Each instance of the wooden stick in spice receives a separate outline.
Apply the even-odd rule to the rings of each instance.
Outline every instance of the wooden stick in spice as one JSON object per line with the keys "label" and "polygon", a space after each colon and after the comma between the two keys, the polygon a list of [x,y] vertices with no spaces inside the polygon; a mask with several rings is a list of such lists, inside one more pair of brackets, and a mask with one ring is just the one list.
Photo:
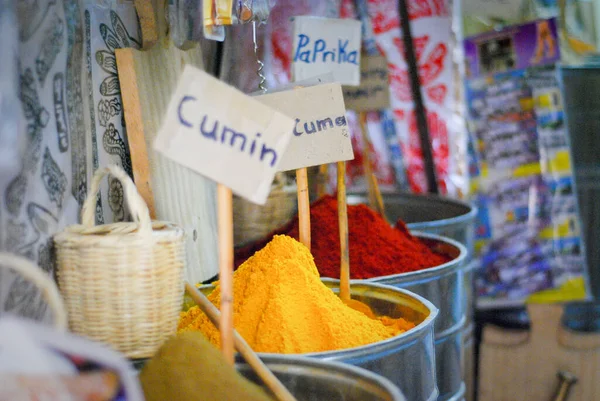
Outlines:
{"label": "wooden stick in spice", "polygon": [[350,288],[350,268],[349,245],[349,236],[346,193],[345,177],[346,173],[346,165],[344,160],[337,162],[337,205],[340,242],[340,290],[339,297],[346,305],[352,308],[363,313],[369,317],[375,319],[375,315],[369,306],[357,300],[351,299]]}
{"label": "wooden stick in spice", "polygon": [[[296,170],[297,193],[299,226],[299,241],[303,244],[310,250],[311,248],[311,239],[310,216],[310,204],[308,182],[307,168],[301,168]],[[303,85],[296,85],[293,89],[298,89],[303,88]]]}
{"label": "wooden stick in spice", "polygon": [[344,161],[339,161],[337,164],[337,186],[338,216],[339,226],[341,266],[340,273],[340,297],[345,303],[350,299],[350,290],[349,253],[348,219],[347,213],[346,192],[345,174],[346,176],[346,166]]}
{"label": "wooden stick in spice", "polygon": [[317,197],[318,199],[325,195],[326,193],[326,187],[328,167],[328,164],[324,164],[319,166],[318,178],[317,187]]}
{"label": "wooden stick in spice", "polygon": [[381,217],[387,221],[387,217],[385,213],[385,209],[383,199],[381,193],[376,176],[373,172],[371,176],[372,183],[374,190],[375,195],[377,204],[377,210],[381,216]]}
{"label": "wooden stick in spice", "polygon": [[219,277],[221,289],[221,299],[220,328],[221,348],[225,358],[229,363],[234,364],[233,314],[233,261],[234,257],[233,244],[233,220],[232,197],[231,189],[221,184],[217,185],[218,231],[219,255]]}
{"label": "wooden stick in spice", "polygon": [[301,168],[296,170],[297,191],[298,203],[299,233],[299,241],[303,244],[310,250],[311,246],[310,209],[309,192],[308,187],[307,168]]}
{"label": "wooden stick in spice", "polygon": [[367,113],[362,111],[359,115],[359,119],[361,131],[361,136],[364,144],[363,161],[364,176],[367,182],[368,192],[369,206],[380,214],[383,218],[387,220],[383,201],[375,173],[372,168],[370,153],[371,143],[368,135],[367,120]]}
{"label": "wooden stick in spice", "polygon": [[367,184],[368,192],[369,205],[372,209],[377,210],[377,202],[374,188],[372,178],[373,172],[370,155],[370,142],[368,137],[367,128],[367,116],[366,112],[359,112],[359,121],[361,136],[363,143],[364,148],[363,151],[363,164],[364,176]]}
{"label": "wooden stick in spice", "polygon": [[[252,368],[271,392],[275,395],[278,400],[283,401],[297,401],[294,397],[260,359],[257,355],[237,331],[232,330],[235,347],[240,353],[245,360]],[[187,282],[185,284],[186,290],[198,306],[207,316],[215,326],[219,329],[221,328],[221,318],[219,310],[208,300],[208,298],[192,285]]]}

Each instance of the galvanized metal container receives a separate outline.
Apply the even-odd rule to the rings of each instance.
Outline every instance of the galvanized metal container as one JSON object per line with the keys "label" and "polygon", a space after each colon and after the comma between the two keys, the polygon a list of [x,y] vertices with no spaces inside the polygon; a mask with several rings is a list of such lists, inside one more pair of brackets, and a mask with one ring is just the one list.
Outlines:
{"label": "galvanized metal container", "polygon": [[445,336],[448,331],[452,331],[457,327],[463,327],[465,319],[465,309],[463,301],[463,274],[467,253],[466,248],[461,244],[453,240],[436,235],[413,232],[412,234],[428,245],[430,249],[449,256],[452,260],[442,265],[417,271],[378,277],[364,280],[368,282],[379,283],[409,290],[427,299],[440,309],[440,314],[436,320],[435,327],[436,338]]}
{"label": "galvanized metal container", "polygon": [[[461,386],[461,387],[457,393],[453,395],[449,398],[446,398],[445,401],[465,401],[466,386],[464,382]],[[438,401],[442,401],[442,398],[439,398]]]}
{"label": "galvanized metal container", "polygon": [[[341,362],[363,368],[387,378],[401,390],[408,401],[436,401],[439,394],[436,383],[434,339],[434,324],[439,311],[433,304],[424,298],[407,290],[381,284],[361,281],[351,281],[351,297],[367,304],[375,314],[393,317],[402,317],[415,323],[416,327],[399,335],[386,340],[364,346],[341,350],[304,354],[298,355],[328,361]],[[322,282],[335,293],[339,294],[339,280],[323,278]],[[208,295],[214,287],[210,285],[200,286],[201,291]],[[261,358],[278,356],[281,354],[260,353]]]}
{"label": "galvanized metal container", "polygon": [[[477,208],[467,203],[433,195],[420,195],[407,193],[383,194],[388,221],[395,223],[399,218],[406,223],[409,230],[439,235],[450,238],[464,245],[468,251],[463,274],[463,298],[465,306],[465,329],[474,323],[475,300],[473,282],[473,277],[478,264],[474,256],[475,230],[475,220],[477,213]],[[469,373],[470,377],[463,369],[463,378],[467,385],[466,391],[467,399],[474,399],[468,394],[474,394],[474,388],[468,384],[474,382],[474,370]],[[368,203],[368,197],[364,194],[349,194],[348,199],[348,204]],[[470,360],[474,359],[473,347],[463,346],[464,359]],[[469,336],[463,332],[463,340]]]}
{"label": "galvanized metal container", "polygon": [[[471,262],[474,254],[475,232],[474,222],[478,210],[473,206],[467,203],[443,197],[431,195],[421,195],[406,193],[382,194],[388,220],[393,223],[400,219],[406,223],[409,230],[444,236],[459,242],[468,249],[467,262]],[[465,301],[467,305],[467,322],[473,321],[474,302],[473,289],[473,272],[475,265],[471,265],[465,271]],[[349,194],[347,202],[351,204],[368,203],[368,197],[364,194]]]}
{"label": "galvanized metal container", "polygon": [[[375,283],[352,281],[351,286],[351,297],[368,305],[376,315],[384,315],[392,317],[402,317],[418,324],[415,328],[390,339],[369,345],[344,350],[305,354],[303,355],[324,360],[342,362],[361,367],[383,376],[399,387],[409,401],[432,401],[437,399],[439,393],[436,384],[434,340],[434,324],[438,314],[438,309],[426,299],[409,291]],[[339,280],[329,279],[321,280],[336,293],[339,293]]]}
{"label": "galvanized metal container", "polygon": [[[421,195],[406,193],[382,194],[388,220],[394,224],[399,218],[404,221],[411,230],[440,235],[456,240],[466,246],[471,256],[474,249],[474,220],[477,214],[477,209],[467,203],[438,196],[430,195]],[[363,194],[349,194],[347,200],[348,204],[368,203],[368,197]]]}
{"label": "galvanized metal container", "polygon": [[445,264],[435,267],[418,271],[374,278],[365,281],[380,283],[410,290],[424,297],[440,308],[440,313],[435,324],[435,343],[437,379],[437,384],[440,394],[439,400],[446,400],[455,396],[460,390],[463,383],[462,369],[463,365],[463,354],[462,331],[466,322],[463,291],[464,287],[463,273],[467,256],[467,250],[463,245],[453,240],[435,235],[412,232],[413,234],[427,244],[429,248],[449,256],[453,259]]}
{"label": "galvanized metal container", "polygon": [[466,389],[465,396],[466,401],[475,401],[475,324],[469,324],[463,332],[463,341],[464,353],[463,370]]}
{"label": "galvanized metal container", "polygon": [[[261,359],[274,374],[298,401],[362,401],[366,400],[379,401],[407,401],[399,389],[387,379],[370,371],[346,364],[319,360],[312,358],[284,355],[261,355]],[[249,365],[243,362],[243,358],[237,357],[236,369],[244,376],[259,385],[264,385]]]}

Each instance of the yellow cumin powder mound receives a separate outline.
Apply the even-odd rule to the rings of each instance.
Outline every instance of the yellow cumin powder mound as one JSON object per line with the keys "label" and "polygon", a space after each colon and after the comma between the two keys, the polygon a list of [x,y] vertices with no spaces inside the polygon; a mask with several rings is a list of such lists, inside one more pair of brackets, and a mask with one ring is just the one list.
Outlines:
{"label": "yellow cumin powder mound", "polygon": [[[413,323],[400,319],[381,318],[373,319],[347,306],[321,281],[311,253],[304,245],[292,238],[284,235],[276,235],[272,241],[246,261],[234,274],[234,326],[256,352],[280,353],[285,354],[319,352],[351,348],[385,340],[413,327]],[[212,343],[219,346],[219,332],[203,313],[195,306],[181,314],[178,331],[201,330]],[[220,288],[217,282],[216,287],[208,297],[212,303],[220,307]]]}

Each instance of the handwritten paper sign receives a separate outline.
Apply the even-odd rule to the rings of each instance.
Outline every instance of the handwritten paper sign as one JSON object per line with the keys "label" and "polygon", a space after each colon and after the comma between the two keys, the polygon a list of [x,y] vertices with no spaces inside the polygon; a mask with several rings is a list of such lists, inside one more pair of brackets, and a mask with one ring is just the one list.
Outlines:
{"label": "handwritten paper sign", "polygon": [[290,140],[295,123],[293,119],[250,97],[194,67],[187,65],[182,74],[175,92],[172,97],[161,129],[154,143],[155,149],[168,158],[232,189],[233,192],[257,204],[265,204],[274,175],[277,171]]}
{"label": "handwritten paper sign", "polygon": [[293,34],[292,75],[295,82],[329,72],[333,73],[335,81],[345,85],[360,85],[361,22],[357,20],[345,19],[336,19],[308,16],[293,17]]}
{"label": "handwritten paper sign", "polygon": [[385,57],[379,55],[373,56],[363,55],[361,58],[361,77],[360,86],[356,87],[345,86],[343,89],[346,108],[360,112],[367,111],[374,111],[387,109],[390,105],[390,97],[387,60]]}
{"label": "handwritten paper sign", "polygon": [[272,107],[287,115],[295,117],[295,124],[291,136],[291,142],[284,155],[278,170],[283,171],[319,165],[339,161],[352,160],[354,157],[351,140],[345,114],[346,112],[340,83],[330,83],[260,96],[255,98],[268,106]]}

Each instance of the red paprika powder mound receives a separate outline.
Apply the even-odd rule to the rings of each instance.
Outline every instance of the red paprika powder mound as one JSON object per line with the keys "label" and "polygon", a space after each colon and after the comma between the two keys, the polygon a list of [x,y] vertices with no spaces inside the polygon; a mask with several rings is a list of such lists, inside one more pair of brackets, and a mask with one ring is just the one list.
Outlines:
{"label": "red paprika powder mound", "polygon": [[[377,213],[364,204],[347,206],[349,231],[350,269],[351,278],[363,279],[415,271],[440,265],[451,260],[448,256],[434,252],[418,238],[411,235],[403,223],[399,222],[396,228],[392,227]],[[340,247],[337,211],[337,200],[332,196],[326,196],[311,204],[311,250],[317,267],[322,277],[340,278]],[[237,267],[273,237],[269,235],[266,239],[237,250],[235,263]],[[285,226],[277,230],[274,234],[284,234],[299,239],[298,219],[297,217]]]}

